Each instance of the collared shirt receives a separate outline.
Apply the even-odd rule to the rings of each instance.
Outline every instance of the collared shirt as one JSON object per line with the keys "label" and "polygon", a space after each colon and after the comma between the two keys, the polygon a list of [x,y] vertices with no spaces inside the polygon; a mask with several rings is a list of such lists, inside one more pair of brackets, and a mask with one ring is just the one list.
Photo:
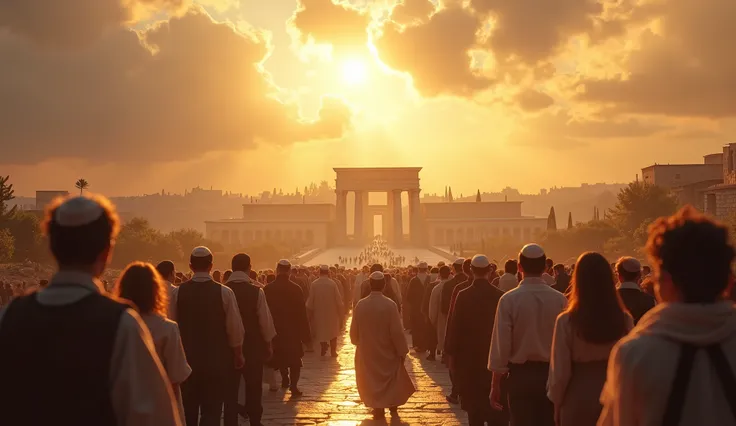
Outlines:
{"label": "collared shirt", "polygon": [[641,291],[641,288],[637,283],[628,281],[626,282],[620,283],[617,287],[617,288],[622,289],[633,289]]}
{"label": "collared shirt", "polygon": [[[128,308],[121,317],[115,337],[110,367],[111,400],[118,426],[179,426],[183,424],[170,387],[167,375],[157,355],[150,332],[136,311]],[[99,293],[103,285],[90,275],[82,272],[62,271],[53,276],[48,286],[37,293],[36,298],[39,304],[49,306],[60,306],[72,304],[93,293]],[[0,310],[0,325],[5,311]]]}
{"label": "collared shirt", "polygon": [[[225,313],[226,329],[229,345],[232,347],[242,346],[244,338],[244,329],[237,302],[234,292],[230,288],[218,283],[221,287],[221,294],[224,311]],[[205,282],[210,281],[215,282],[208,272],[195,272],[191,280],[195,282]],[[178,299],[178,290],[175,294],[175,299]],[[176,317],[173,317],[172,320],[176,321]]]}
{"label": "collared shirt", "polygon": [[517,287],[519,283],[516,274],[505,273],[499,278],[498,285],[499,289],[505,292],[512,290]]}
{"label": "collared shirt", "polygon": [[492,371],[502,373],[508,372],[508,363],[521,364],[531,361],[549,362],[552,340],[557,316],[567,307],[567,300],[564,295],[547,285],[544,279],[540,277],[530,277],[523,280],[518,287],[505,293],[499,301],[493,332],[488,368]]}
{"label": "collared shirt", "polygon": [[[266,342],[270,342],[275,337],[276,332],[272,317],[263,289],[259,287],[259,291],[256,309],[257,311],[259,326],[263,338]],[[234,271],[228,279],[227,283],[234,282],[245,282],[255,284],[251,282],[250,278],[247,273],[240,271]]]}

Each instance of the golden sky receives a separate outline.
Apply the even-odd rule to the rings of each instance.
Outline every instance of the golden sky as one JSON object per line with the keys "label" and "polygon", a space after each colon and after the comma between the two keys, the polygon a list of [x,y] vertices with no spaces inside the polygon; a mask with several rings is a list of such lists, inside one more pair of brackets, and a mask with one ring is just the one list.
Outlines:
{"label": "golden sky", "polygon": [[512,186],[529,193],[541,188],[599,182],[627,182],[650,163],[701,162],[703,155],[718,151],[736,131],[736,60],[731,45],[736,36],[734,0],[341,0],[70,0],[66,1],[26,0],[0,4],[0,174],[11,174],[18,194],[28,195],[37,189],[71,189],[76,178],[85,177],[96,192],[117,195],[183,190],[196,185],[249,193],[280,187],[289,192],[312,181],[333,180],[332,166],[420,166],[424,192],[442,192],[447,184],[458,194]]}

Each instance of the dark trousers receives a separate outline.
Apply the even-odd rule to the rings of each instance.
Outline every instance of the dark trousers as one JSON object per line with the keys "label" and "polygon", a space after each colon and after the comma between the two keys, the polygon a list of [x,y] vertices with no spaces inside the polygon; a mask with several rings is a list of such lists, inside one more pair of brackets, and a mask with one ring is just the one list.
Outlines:
{"label": "dark trousers", "polygon": [[208,375],[201,375],[193,372],[187,380],[181,384],[182,399],[185,416],[186,426],[219,426],[221,421],[224,398],[223,388],[226,384],[223,379],[214,378]]}
{"label": "dark trousers", "polygon": [[328,349],[331,347],[331,353],[336,355],[337,351],[337,340],[338,339],[334,338],[330,340],[329,345],[328,342],[320,342],[321,348],[321,354],[324,355],[326,354]]}
{"label": "dark trousers", "polygon": [[245,383],[245,399],[244,410],[247,414],[251,425],[255,426],[259,426],[263,412],[262,399],[263,363],[255,360],[247,359],[244,369],[235,372],[228,386],[224,409],[224,426],[237,426],[240,407],[238,403],[238,397],[241,376]]}
{"label": "dark trousers", "polygon": [[510,411],[511,421],[514,426],[554,426],[554,405],[548,398],[546,392],[546,385],[550,364],[541,362],[528,362],[523,364],[511,364],[507,383],[508,387],[508,399]]}
{"label": "dark trousers", "polygon": [[298,384],[300,377],[301,367],[297,366],[292,367],[285,367],[280,369],[283,384],[289,384],[290,389],[295,390],[293,389],[298,389]]}

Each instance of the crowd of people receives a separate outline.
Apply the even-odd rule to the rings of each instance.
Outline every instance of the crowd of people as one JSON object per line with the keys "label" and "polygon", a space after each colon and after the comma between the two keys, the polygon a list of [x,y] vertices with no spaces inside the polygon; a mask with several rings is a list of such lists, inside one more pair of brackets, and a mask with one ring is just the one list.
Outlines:
{"label": "crowd of people", "polygon": [[[554,264],[539,244],[525,244],[516,260],[506,261],[501,270],[483,254],[430,267],[425,261],[405,267],[379,237],[359,256],[360,268],[346,266],[343,258],[335,265],[297,266],[284,259],[271,270],[253,271],[248,254],[235,254],[228,271],[213,271],[214,255],[206,246],[192,249],[188,272],[178,271],[172,261],[131,263],[109,287],[99,280],[112,256],[119,223],[114,207],[101,196],[78,196],[57,201],[47,211],[44,227],[58,269],[51,279],[24,295],[9,294],[10,302],[0,313],[0,412],[4,423],[15,425],[165,425],[235,426],[239,416],[248,418],[251,425],[261,425],[263,384],[271,391],[288,390],[292,398],[299,398],[302,359],[318,342],[321,357],[338,357],[338,338],[346,327],[355,347],[355,379],[362,402],[380,420],[388,409],[394,417],[416,390],[404,363],[410,351],[446,366],[453,384],[446,401],[462,406],[470,425],[525,426],[736,425],[736,309],[732,300],[734,250],[727,229],[690,208],[652,224],[646,249],[652,269],[629,256],[612,263],[600,253],[584,252],[573,265]],[[245,401],[237,399],[242,382],[245,388]]]}
{"label": "crowd of people", "polygon": [[[406,264],[407,260],[405,256],[396,254],[388,245],[389,244],[378,235],[357,255],[344,257],[339,255],[338,259],[339,265],[359,265],[380,263],[387,266],[392,267],[402,266]],[[419,261],[415,258],[414,263]]]}

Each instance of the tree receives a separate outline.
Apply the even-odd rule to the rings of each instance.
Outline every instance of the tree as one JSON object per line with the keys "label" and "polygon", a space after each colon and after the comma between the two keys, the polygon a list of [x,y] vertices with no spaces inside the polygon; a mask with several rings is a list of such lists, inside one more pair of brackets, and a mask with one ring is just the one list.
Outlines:
{"label": "tree", "polygon": [[573,228],[573,225],[572,214],[573,213],[569,212],[568,219],[567,229],[569,230]]}
{"label": "tree", "polygon": [[443,201],[447,202],[448,200],[448,188],[449,187],[445,186],[444,198]]}
{"label": "tree", "polygon": [[14,238],[8,229],[0,229],[0,263],[10,262],[13,258],[15,247],[14,242]]}
{"label": "tree", "polygon": [[85,180],[87,179],[81,178],[75,182],[75,187],[80,190],[80,195],[82,195],[84,191],[84,190],[88,189],[89,185],[90,185],[88,181]]}
{"label": "tree", "polygon": [[476,202],[480,203],[482,201],[481,196],[481,194],[478,188],[476,196]]}
{"label": "tree", "polygon": [[[634,238],[637,231],[640,239],[642,226],[646,227],[657,218],[664,216],[669,216],[676,212],[678,205],[676,197],[667,189],[642,182],[633,182],[619,192],[616,204],[612,210],[606,212],[605,217],[609,218],[624,237]],[[646,242],[639,239],[634,241],[641,244]]]}
{"label": "tree", "polygon": [[40,221],[38,217],[32,214],[21,211],[17,211],[0,225],[0,228],[7,229],[14,239],[14,252],[13,261],[20,261],[31,260],[35,261],[48,260],[48,253],[43,244],[43,239],[40,230]]}
{"label": "tree", "polygon": [[447,201],[450,202],[454,201],[453,200],[452,190],[451,187],[448,187],[448,197]]}
{"label": "tree", "polygon": [[550,207],[550,212],[548,216],[547,226],[547,230],[550,231],[556,231],[557,229],[556,217],[555,212],[554,206]]}
{"label": "tree", "polygon": [[14,199],[14,192],[13,185],[8,183],[9,176],[0,176],[0,221],[8,218],[14,214],[16,210],[17,206],[13,206],[12,208],[8,209],[6,203]]}

